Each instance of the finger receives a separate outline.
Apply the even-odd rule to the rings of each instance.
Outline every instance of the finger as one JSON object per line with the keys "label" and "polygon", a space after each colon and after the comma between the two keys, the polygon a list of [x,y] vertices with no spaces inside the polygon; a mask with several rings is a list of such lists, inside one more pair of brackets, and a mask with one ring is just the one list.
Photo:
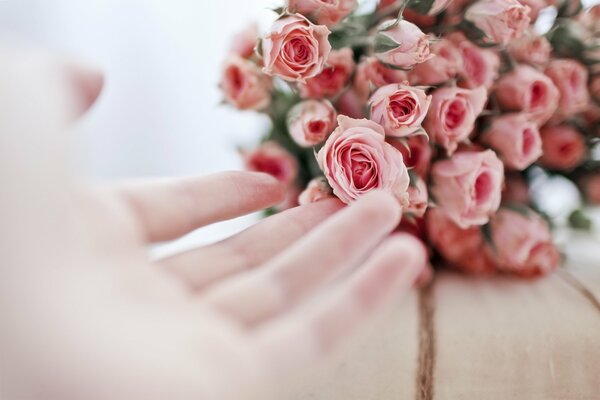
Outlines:
{"label": "finger", "polygon": [[101,72],[94,68],[77,62],[66,62],[65,69],[67,73],[67,78],[74,89],[75,97],[75,112],[76,118],[86,113],[96,101],[100,94],[104,84],[104,78]]}
{"label": "finger", "polygon": [[198,291],[218,281],[237,273],[251,269],[264,263],[300,238],[317,225],[342,208],[344,204],[335,198],[291,209],[273,216],[226,240],[207,246],[176,255],[162,261],[162,265],[177,276],[194,291]]}
{"label": "finger", "polygon": [[371,192],[352,206],[338,213],[293,246],[273,259],[262,269],[235,277],[209,290],[204,298],[206,302],[243,325],[254,325],[295,305],[325,282],[329,281],[347,267],[356,266],[399,222],[401,210],[394,198],[381,192]]}
{"label": "finger", "polygon": [[426,263],[426,251],[420,241],[407,234],[400,234],[387,239],[358,271],[320,299],[303,308],[262,326],[255,332],[261,352],[278,372],[288,376],[299,370],[304,370],[312,365],[318,365],[341,348],[348,340],[354,336],[397,297],[412,287]]}
{"label": "finger", "polygon": [[159,182],[132,185],[118,189],[137,216],[145,239],[150,242],[155,242],[175,239],[198,228],[215,222],[233,218],[266,208],[280,202],[284,195],[284,188],[276,179],[266,174],[246,172],[226,172],[203,177],[172,179]]}

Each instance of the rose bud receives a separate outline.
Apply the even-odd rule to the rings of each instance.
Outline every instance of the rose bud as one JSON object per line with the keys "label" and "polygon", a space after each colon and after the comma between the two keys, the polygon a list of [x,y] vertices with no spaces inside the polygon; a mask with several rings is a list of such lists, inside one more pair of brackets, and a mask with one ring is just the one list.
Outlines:
{"label": "rose bud", "polygon": [[298,197],[298,202],[301,206],[312,203],[315,203],[322,200],[333,199],[334,197],[330,187],[325,178],[321,176],[310,181],[302,193],[300,193],[300,197]]}
{"label": "rose bud", "polygon": [[592,97],[598,102],[600,102],[600,74],[595,76],[590,80],[589,89],[589,91]]}
{"label": "rose bud", "polygon": [[410,183],[408,190],[408,205],[405,209],[404,212],[411,214],[416,217],[419,218],[423,217],[428,206],[428,193],[427,186],[424,180],[417,178],[415,183]]}
{"label": "rose bud", "polygon": [[251,150],[242,150],[241,153],[246,170],[256,172],[262,172],[271,175],[281,182],[287,185],[291,184],[296,179],[298,172],[298,165],[295,157],[277,143],[273,141],[263,142],[258,148]]}
{"label": "rose bud", "polygon": [[427,177],[431,165],[432,151],[428,138],[423,135],[416,135],[400,140],[394,139],[389,141],[392,145],[402,153],[405,165],[413,172],[423,179]]}
{"label": "rose bud", "polygon": [[351,77],[354,70],[355,65],[353,57],[353,51],[349,48],[342,48],[344,49],[331,51],[323,71],[314,77],[306,80],[306,82],[297,84],[302,98],[313,98],[334,97],[339,94],[346,85]]}
{"label": "rose bud", "polygon": [[347,16],[352,13],[357,6],[357,0],[287,0],[287,7],[290,12],[299,13],[308,17],[317,23],[323,25],[332,26],[336,25]]}
{"label": "rose bud", "polygon": [[542,67],[546,66],[550,59],[552,48],[551,44],[545,36],[538,35],[532,32],[530,32],[514,40],[509,45],[508,50],[510,54],[516,61]]}
{"label": "rose bud", "polygon": [[512,113],[502,115],[493,119],[489,128],[481,137],[481,141],[496,151],[506,167],[513,170],[523,170],[536,161],[542,154],[542,142],[537,125],[532,121],[530,121],[527,114],[519,113]]}
{"label": "rose bud", "polygon": [[336,125],[336,111],[329,101],[325,100],[307,100],[297,104],[289,111],[287,119],[287,126],[291,137],[300,147],[311,147],[323,142],[334,129]]}
{"label": "rose bud", "polygon": [[408,74],[404,71],[399,70],[387,67],[374,57],[368,57],[360,62],[358,66],[353,85],[358,95],[362,97],[365,103],[367,102],[373,88],[377,88],[394,83],[401,83],[408,80]]}
{"label": "rose bud", "polygon": [[556,59],[551,61],[545,71],[545,73],[552,80],[559,91],[560,95],[559,106],[557,110],[557,118],[563,120],[576,114],[586,109],[590,101],[590,97],[587,84],[588,82],[588,72],[586,67],[577,61],[570,59]]}
{"label": "rose bud", "polygon": [[509,207],[500,209],[493,217],[490,224],[490,228],[493,247],[493,253],[496,257],[499,269],[503,271],[513,273],[523,277],[531,277],[544,275],[552,271],[558,266],[560,259],[559,253],[552,241],[552,236],[547,222],[540,216],[526,207]]}
{"label": "rose bud", "polygon": [[433,92],[429,112],[424,122],[424,128],[429,135],[432,141],[444,147],[449,155],[453,154],[459,143],[467,139],[469,135],[473,130],[476,119],[482,111],[487,101],[487,92],[485,88],[481,87],[472,90],[453,87],[443,87]]}
{"label": "rose bud", "polygon": [[587,146],[584,136],[574,128],[568,125],[559,125],[557,126],[545,127],[540,130],[543,148],[543,154],[539,161],[542,166],[555,170],[566,171],[571,170],[581,164],[585,159],[587,155]]}
{"label": "rose bud", "polygon": [[492,50],[479,47],[471,42],[462,35],[455,35],[452,36],[457,40],[462,36],[463,40],[459,40],[456,45],[459,50],[463,60],[462,64],[463,68],[460,74],[461,78],[460,86],[472,89],[483,86],[487,89],[491,88],[494,82],[499,77],[500,58],[496,52]]}
{"label": "rose bud", "polygon": [[432,43],[430,48],[435,57],[417,65],[410,73],[410,83],[414,85],[437,85],[455,78],[458,73],[463,69],[463,62],[462,57],[459,51],[452,42],[442,37],[439,41]]}
{"label": "rose bud", "polygon": [[369,101],[369,105],[371,114],[371,119],[379,124],[384,128],[386,135],[394,137],[403,137],[416,134],[420,129],[422,132],[421,124],[425,117],[429,108],[431,101],[431,96],[426,95],[426,91],[405,84],[393,84],[382,87],[375,92]]}
{"label": "rose bud", "polygon": [[240,32],[235,35],[232,41],[231,48],[231,52],[243,58],[251,58],[255,53],[255,49],[259,36],[258,29],[256,24],[250,24],[247,28]]}
{"label": "rose bud", "polygon": [[278,76],[287,81],[298,81],[302,82],[319,74],[323,69],[331,49],[328,39],[330,32],[324,25],[315,25],[303,16],[299,14],[281,16],[273,25],[262,41],[262,53],[265,65],[264,70],[267,75]]}
{"label": "rose bud", "polygon": [[529,204],[531,201],[531,197],[529,191],[529,187],[527,183],[521,174],[517,173],[513,173],[505,175],[505,185],[504,189],[502,193],[502,203],[512,203]]}
{"label": "rose bud", "polygon": [[484,238],[480,227],[478,226],[464,229],[455,224],[440,208],[429,208],[425,218],[426,226],[429,242],[448,263],[454,268],[463,272],[471,274],[487,274],[495,272],[496,268],[490,255],[485,246]]}
{"label": "rose bud", "polygon": [[600,173],[586,175],[580,179],[579,184],[586,200],[587,201],[592,204],[600,204]]}
{"label": "rose bud", "polygon": [[223,72],[220,83],[220,87],[225,97],[226,101],[238,108],[244,110],[261,110],[265,108],[270,104],[271,98],[272,83],[270,78],[263,74],[260,68],[252,62],[235,55],[233,55],[227,58],[223,67]]}
{"label": "rose bud", "polygon": [[432,167],[432,187],[430,187],[431,195],[438,206],[461,228],[466,228],[476,225],[484,225],[489,221],[489,217],[497,210],[500,204],[504,175],[504,168],[502,163],[491,149],[482,152],[468,151],[459,151],[451,158],[436,162]]}
{"label": "rose bud", "polygon": [[479,0],[468,8],[465,13],[464,18],[471,23],[485,35],[484,41],[488,43],[493,43],[502,45],[506,45],[512,40],[521,36],[530,23],[529,11],[529,7],[522,5],[518,0]]}
{"label": "rose bud", "polygon": [[408,204],[408,188],[410,179],[401,153],[392,146],[385,142],[385,132],[381,126],[366,119],[358,120],[338,115],[338,127],[329,137],[317,155],[318,162],[336,196],[342,201],[347,204],[372,190],[378,189],[383,190],[395,196],[400,204],[404,206]]}
{"label": "rose bud", "polygon": [[495,96],[501,108],[506,111],[522,111],[529,114],[533,120],[540,126],[547,122],[553,115],[557,108],[560,96],[558,89],[549,77],[530,66],[526,65],[519,65],[510,72],[500,77],[495,86]]}
{"label": "rose bud", "polygon": [[414,24],[405,20],[396,20],[386,22],[380,27],[378,32],[375,37],[375,49],[376,57],[383,63],[396,68],[408,70],[412,68],[417,64],[424,62],[433,57],[430,51],[429,37],[424,33]]}

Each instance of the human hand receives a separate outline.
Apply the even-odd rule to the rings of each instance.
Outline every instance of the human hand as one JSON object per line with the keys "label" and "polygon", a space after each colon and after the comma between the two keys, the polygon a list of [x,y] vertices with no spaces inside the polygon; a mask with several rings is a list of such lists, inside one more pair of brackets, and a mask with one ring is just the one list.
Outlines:
{"label": "human hand", "polygon": [[278,182],[266,175],[240,172],[97,189],[79,184],[69,167],[66,155],[68,136],[63,130],[71,118],[93,102],[102,84],[99,76],[40,56],[3,47],[0,51],[4,65],[0,66],[1,154],[4,166],[0,172],[2,186],[1,235],[3,246],[0,274],[0,384],[22,396],[49,399],[217,399],[222,400],[282,398],[298,379],[334,354],[344,342],[401,292],[411,287],[426,261],[421,243],[403,235],[389,237],[402,213],[394,199],[383,193],[372,193],[346,209],[333,199],[285,211],[223,241],[162,260],[150,261],[147,250],[148,244],[175,239],[197,228],[277,204],[284,194]]}

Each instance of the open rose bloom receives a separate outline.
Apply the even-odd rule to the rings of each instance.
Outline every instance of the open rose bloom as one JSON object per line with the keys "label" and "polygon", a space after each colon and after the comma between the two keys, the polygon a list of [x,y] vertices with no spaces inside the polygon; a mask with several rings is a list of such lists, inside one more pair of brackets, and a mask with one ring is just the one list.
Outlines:
{"label": "open rose bloom", "polygon": [[[220,85],[225,101],[236,108],[265,114],[272,123],[258,146],[241,151],[246,169],[272,174],[286,186],[288,196],[276,210],[337,198],[348,205],[373,190],[388,192],[401,205],[404,217],[397,230],[411,233],[429,245],[433,266],[446,266],[471,274],[505,273],[521,277],[537,277],[554,271],[561,260],[549,225],[543,217],[538,188],[556,174],[572,181],[582,194],[582,202],[600,204],[600,6],[580,10],[578,2],[558,2],[542,0],[438,0],[427,2],[406,2],[398,0],[373,0],[373,7],[365,7],[356,0],[283,0],[270,26],[260,31],[253,25],[236,36],[222,69]],[[540,34],[534,23],[545,7],[555,7],[560,14],[547,34]]]}

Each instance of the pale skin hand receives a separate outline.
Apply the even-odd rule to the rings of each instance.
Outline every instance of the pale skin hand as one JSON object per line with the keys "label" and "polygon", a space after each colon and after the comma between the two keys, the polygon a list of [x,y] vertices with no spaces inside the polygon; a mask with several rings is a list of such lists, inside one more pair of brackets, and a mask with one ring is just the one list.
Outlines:
{"label": "pale skin hand", "polygon": [[288,210],[224,241],[158,261],[149,261],[147,244],[175,239],[197,228],[277,204],[284,192],[276,181],[267,175],[237,172],[100,189],[79,185],[65,160],[68,136],[63,129],[76,110],[86,109],[96,97],[102,84],[98,76],[43,57],[0,46],[0,123],[1,187],[0,340],[0,397],[59,399],[283,399],[303,375],[328,359],[345,341],[402,292],[411,287],[425,264],[425,252],[419,243],[407,236],[388,236],[400,219],[400,208],[389,195],[374,192],[346,209],[336,199]]}

